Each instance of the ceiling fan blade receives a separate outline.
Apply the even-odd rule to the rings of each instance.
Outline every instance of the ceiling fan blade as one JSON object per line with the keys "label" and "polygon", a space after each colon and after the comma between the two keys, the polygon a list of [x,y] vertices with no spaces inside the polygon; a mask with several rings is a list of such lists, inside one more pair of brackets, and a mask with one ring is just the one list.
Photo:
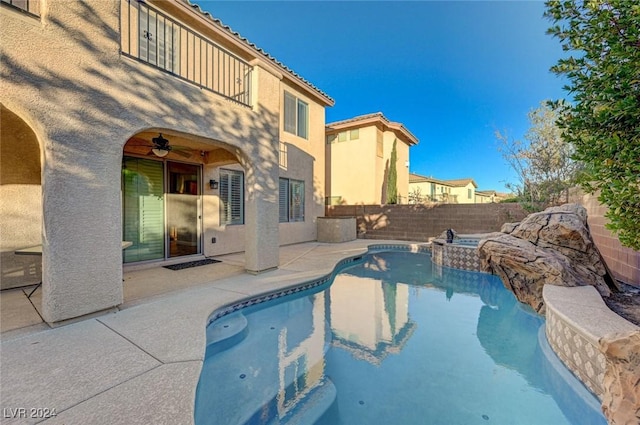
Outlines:
{"label": "ceiling fan blade", "polygon": [[175,153],[177,153],[176,154],[185,158],[189,158],[192,156],[191,153],[186,150],[176,149],[174,148],[170,151]]}

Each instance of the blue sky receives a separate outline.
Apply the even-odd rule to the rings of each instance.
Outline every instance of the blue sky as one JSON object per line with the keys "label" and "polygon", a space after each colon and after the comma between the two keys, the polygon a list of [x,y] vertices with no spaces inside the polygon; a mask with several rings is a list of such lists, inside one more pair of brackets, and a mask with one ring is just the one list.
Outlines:
{"label": "blue sky", "polygon": [[194,1],[203,8],[335,99],[335,106],[326,110],[326,120],[330,122],[379,111],[391,120],[403,123],[421,142],[410,150],[410,171],[442,179],[474,178],[480,189],[505,190],[505,182],[515,181],[515,176],[498,151],[495,130],[506,131],[511,137],[521,138],[529,127],[527,113],[545,99],[567,97],[562,87],[565,82],[548,70],[563,53],[557,40],[544,33],[551,23],[543,18],[544,5],[542,1],[436,1],[392,2],[374,1],[344,2],[284,1]]}

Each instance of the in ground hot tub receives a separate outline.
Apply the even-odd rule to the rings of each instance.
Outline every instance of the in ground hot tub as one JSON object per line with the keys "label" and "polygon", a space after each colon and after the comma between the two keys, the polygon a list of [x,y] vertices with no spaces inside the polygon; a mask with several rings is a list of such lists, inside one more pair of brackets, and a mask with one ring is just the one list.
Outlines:
{"label": "in ground hot tub", "polygon": [[451,243],[447,243],[446,239],[437,238],[432,241],[432,261],[437,265],[473,271],[482,271],[480,264],[480,260],[476,250],[478,243],[486,234],[460,234],[455,237]]}

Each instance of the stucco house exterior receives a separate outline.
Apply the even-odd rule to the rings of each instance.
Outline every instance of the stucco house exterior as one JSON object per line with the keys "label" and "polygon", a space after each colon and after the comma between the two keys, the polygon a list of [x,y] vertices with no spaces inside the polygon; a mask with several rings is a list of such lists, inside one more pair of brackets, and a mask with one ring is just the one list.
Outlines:
{"label": "stucco house exterior", "polygon": [[476,203],[492,203],[497,202],[497,192],[493,190],[485,190],[481,191],[477,189],[475,193],[476,197]]}
{"label": "stucco house exterior", "polygon": [[[187,0],[16,1],[2,0],[0,7],[1,139],[0,210],[2,288],[32,284],[42,279],[42,310],[45,322],[57,322],[114,307],[123,302],[122,273],[126,265],[193,259],[244,251],[247,271],[256,273],[275,268],[279,262],[277,245],[316,240],[316,217],[324,215],[325,145],[325,108],[334,104],[327,94]],[[42,256],[17,256],[14,251],[41,244]]]}
{"label": "stucco house exterior", "polygon": [[421,202],[437,202],[466,204],[477,203],[476,194],[477,185],[473,179],[469,178],[449,180],[440,180],[434,178],[411,173],[409,179],[409,190],[412,195],[412,199],[416,197],[421,198]]}
{"label": "stucco house exterior", "polygon": [[397,171],[397,191],[400,203],[407,203],[409,188],[409,148],[417,144],[418,140],[403,124],[390,121],[382,113],[378,112],[326,124],[326,205],[349,204],[383,204],[387,202],[387,177],[391,166],[390,162],[394,141],[396,145],[397,158],[395,166]]}

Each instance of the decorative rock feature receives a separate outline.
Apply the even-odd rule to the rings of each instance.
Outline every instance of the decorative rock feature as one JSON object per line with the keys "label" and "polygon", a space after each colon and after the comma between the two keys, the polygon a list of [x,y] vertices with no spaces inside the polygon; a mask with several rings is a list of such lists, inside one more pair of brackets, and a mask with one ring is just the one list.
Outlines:
{"label": "decorative rock feature", "polygon": [[531,214],[519,223],[507,223],[502,228],[503,232],[488,235],[478,244],[478,253],[484,270],[497,274],[502,280],[504,285],[513,292],[520,301],[528,304],[541,314],[544,310],[544,302],[542,296],[542,288],[545,283],[562,286],[574,286],[593,285],[602,296],[609,296],[611,292],[604,277],[608,274],[586,226],[587,211],[581,206],[576,204],[567,204],[562,206],[549,208],[542,212]]}
{"label": "decorative rock feature", "polygon": [[625,334],[619,334],[604,337],[599,341],[600,349],[606,355],[608,367],[605,372],[604,379],[605,392],[602,399],[602,410],[610,425],[628,425],[640,423],[640,331],[633,331]]}

